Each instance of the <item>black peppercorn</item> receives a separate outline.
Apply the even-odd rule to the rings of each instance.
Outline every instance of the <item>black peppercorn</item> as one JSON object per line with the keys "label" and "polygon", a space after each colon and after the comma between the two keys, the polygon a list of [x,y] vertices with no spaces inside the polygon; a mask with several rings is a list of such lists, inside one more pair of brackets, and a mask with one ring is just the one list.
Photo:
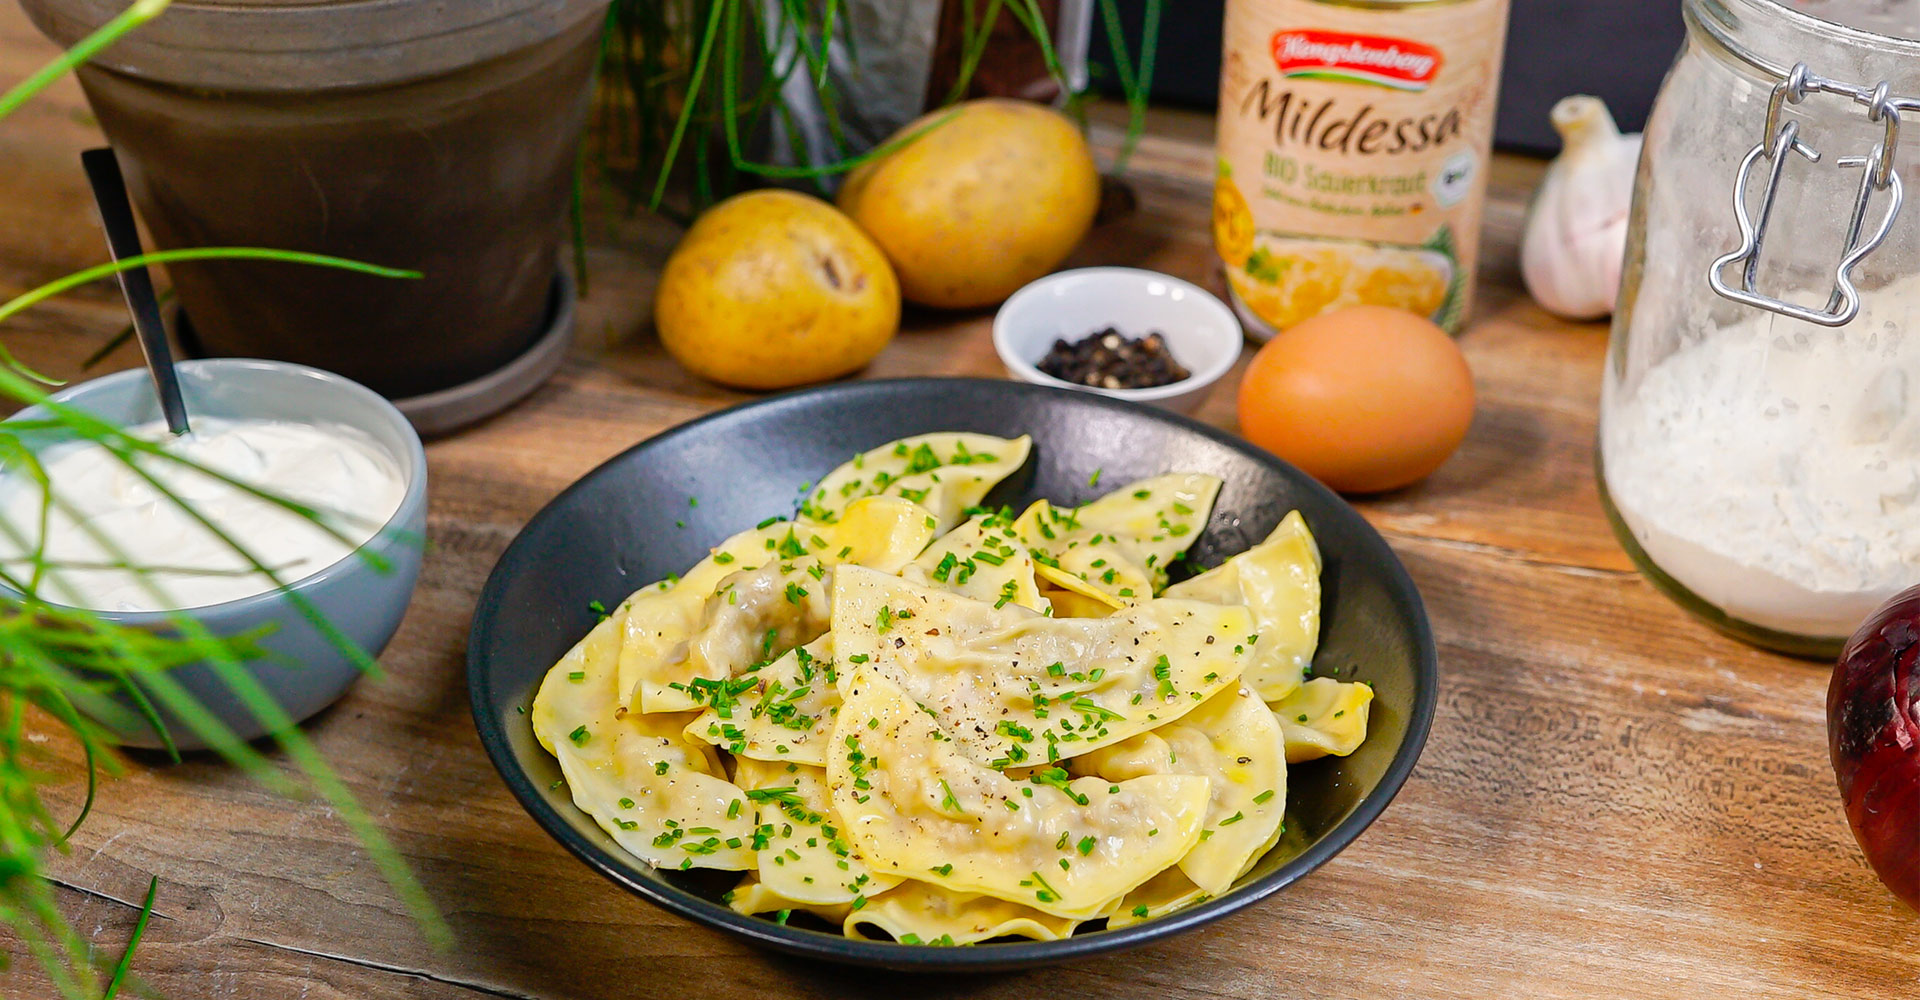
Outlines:
{"label": "black peppercorn", "polygon": [[1117,389],[1147,388],[1169,384],[1189,378],[1192,374],[1173,357],[1160,333],[1152,332],[1141,338],[1131,338],[1111,327],[1091,334],[1071,344],[1059,339],[1037,366],[1043,373],[1065,381],[1096,388]]}

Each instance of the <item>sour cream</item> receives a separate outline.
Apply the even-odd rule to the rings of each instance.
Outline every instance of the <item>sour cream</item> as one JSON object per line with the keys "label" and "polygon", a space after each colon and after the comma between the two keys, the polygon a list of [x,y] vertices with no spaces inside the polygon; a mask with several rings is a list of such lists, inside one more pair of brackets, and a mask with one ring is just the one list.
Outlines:
{"label": "sour cream", "polygon": [[[160,422],[127,429],[130,434],[162,445],[169,452],[258,489],[314,509],[339,538],[299,514],[194,469],[157,456],[141,455],[139,465],[289,584],[345,558],[384,527],[401,504],[407,484],[394,456],[363,432],[342,425],[195,417],[191,434],[175,439]],[[111,612],[193,609],[275,590],[274,579],[256,570],[229,545],[109,451],[89,441],[52,447],[38,456],[56,493],[72,510],[52,509],[46,535],[47,572],[39,591],[46,600]],[[0,515],[14,531],[0,533],[0,557],[10,576],[22,580],[32,571],[28,556],[38,535],[43,493],[33,481],[12,468],[0,483]],[[144,575],[129,570],[128,565],[150,568]]]}

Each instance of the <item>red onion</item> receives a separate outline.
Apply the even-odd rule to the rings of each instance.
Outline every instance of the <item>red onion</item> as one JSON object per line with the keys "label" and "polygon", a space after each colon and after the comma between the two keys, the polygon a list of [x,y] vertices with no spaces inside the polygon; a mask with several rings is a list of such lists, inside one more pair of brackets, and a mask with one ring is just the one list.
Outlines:
{"label": "red onion", "polygon": [[1879,609],[1856,631],[1840,655],[1828,691],[1828,729],[1831,755],[1850,825],[1870,864],[1889,889],[1909,906],[1920,911],[1920,669],[1920,588],[1906,590]]}

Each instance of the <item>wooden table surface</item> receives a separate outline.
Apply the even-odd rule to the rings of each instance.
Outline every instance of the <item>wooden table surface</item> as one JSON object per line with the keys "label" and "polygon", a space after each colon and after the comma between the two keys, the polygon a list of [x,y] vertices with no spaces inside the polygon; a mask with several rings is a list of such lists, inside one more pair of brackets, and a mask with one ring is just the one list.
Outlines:
{"label": "wooden table surface", "polygon": [[[1358,505],[1404,560],[1424,595],[1442,653],[1440,712],[1418,769],[1381,820],[1324,868],[1268,902],[1175,941],[1050,972],[934,979],[850,971],[771,956],[627,896],[564,853],[514,804],[484,756],[467,710],[463,644],[476,595],[491,565],[523,523],[565,485],[629,444],[743,397],[692,379],[663,355],[645,321],[654,273],[675,233],[663,223],[609,209],[592,220],[592,294],[582,307],[580,347],[560,376],[512,412],[430,447],[430,556],[381,680],[364,682],[307,728],[409,860],[458,936],[452,950],[432,949],[327,807],[271,796],[218,762],[133,760],[106,788],[70,854],[52,860],[65,911],[103,954],[119,954],[150,875],[160,878],[159,904],[134,968],[165,997],[295,998],[938,997],[1706,997],[1911,996],[1920,991],[1920,919],[1899,909],[1864,866],[1844,823],[1827,760],[1823,718],[1826,666],[1758,653],[1699,626],[1640,580],[1612,538],[1597,503],[1591,453],[1606,327],[1556,322],[1520,293],[1513,249],[1536,162],[1497,161],[1475,320],[1463,336],[1481,402],[1462,451],[1427,483]],[[105,258],[75,155],[99,137],[70,82],[0,124],[0,297]],[[1201,116],[1158,114],[1129,175],[1140,210],[1095,232],[1075,261],[1152,267],[1218,287],[1207,253],[1211,121]],[[126,321],[112,286],[102,283],[26,315],[4,331],[4,342],[32,365],[64,376]],[[999,374],[986,314],[916,315],[867,374]],[[0,80],[18,79],[51,52],[11,4],[0,4]],[[0,974],[0,995],[39,999],[51,991],[13,939],[0,939],[14,969]],[[1201,416],[1231,429],[1232,388],[1215,392]],[[56,736],[47,745],[76,777],[77,755]],[[78,807],[77,781],[52,796],[60,809]],[[138,362],[123,350],[105,368]]]}

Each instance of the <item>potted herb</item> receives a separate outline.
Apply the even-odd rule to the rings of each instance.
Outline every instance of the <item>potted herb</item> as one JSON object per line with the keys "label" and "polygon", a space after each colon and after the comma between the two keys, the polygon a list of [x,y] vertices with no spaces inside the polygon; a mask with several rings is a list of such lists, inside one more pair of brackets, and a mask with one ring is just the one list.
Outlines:
{"label": "potted herb", "polygon": [[627,183],[636,201],[683,219],[739,190],[770,183],[801,185],[830,196],[840,177],[873,155],[882,142],[928,110],[973,97],[1011,97],[1062,104],[1077,116],[1091,81],[1086,55],[1092,32],[1103,31],[1114,58],[1114,73],[1131,111],[1128,139],[1114,165],[1121,168],[1143,123],[1163,0],[1144,0],[1142,35],[1132,43],[1124,36],[1119,0],[812,0],[774,3],[749,0],[615,0],[591,139],[609,176]]}
{"label": "potted herb", "polygon": [[[422,281],[404,282],[255,261],[222,261],[172,268],[175,293],[190,323],[178,333],[191,351],[211,355],[273,357],[337,371],[392,397],[442,403],[422,429],[441,430],[511,402],[557,365],[565,349],[567,306],[557,253],[608,0],[500,0],[453,4],[438,0],[332,0],[295,4],[258,0],[205,0],[174,8],[77,72],[91,106],[125,165],[137,204],[160,249],[213,244],[276,247],[378,261],[423,272]],[[124,9],[126,0],[23,0],[34,22],[57,42],[70,46]],[[448,400],[456,386],[484,399]]]}

